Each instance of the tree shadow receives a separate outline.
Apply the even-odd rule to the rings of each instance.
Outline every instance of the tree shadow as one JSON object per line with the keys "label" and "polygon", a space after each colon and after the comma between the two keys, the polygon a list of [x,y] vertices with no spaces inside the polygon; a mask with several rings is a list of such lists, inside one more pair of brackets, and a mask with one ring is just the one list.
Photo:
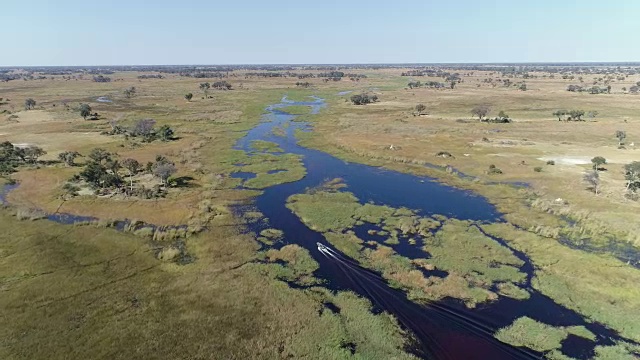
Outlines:
{"label": "tree shadow", "polygon": [[190,176],[182,176],[174,178],[170,179],[171,187],[178,188],[194,188],[199,186],[193,182],[194,178]]}

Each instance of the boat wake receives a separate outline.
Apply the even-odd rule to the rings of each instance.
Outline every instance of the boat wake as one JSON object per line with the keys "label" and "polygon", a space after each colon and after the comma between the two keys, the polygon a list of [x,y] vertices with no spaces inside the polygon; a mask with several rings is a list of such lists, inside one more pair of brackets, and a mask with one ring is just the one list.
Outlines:
{"label": "boat wake", "polygon": [[401,292],[390,288],[384,279],[378,274],[361,266],[355,261],[328,246],[318,242],[317,248],[320,253],[331,260],[331,262],[350,283],[368,295],[377,307],[392,312],[403,326],[412,332],[416,339],[419,355],[425,358],[438,360],[477,359],[541,359],[542,355],[526,349],[512,346],[501,342],[493,336],[495,330],[484,325],[481,321],[450,306],[433,302],[426,305],[420,305],[412,302]]}

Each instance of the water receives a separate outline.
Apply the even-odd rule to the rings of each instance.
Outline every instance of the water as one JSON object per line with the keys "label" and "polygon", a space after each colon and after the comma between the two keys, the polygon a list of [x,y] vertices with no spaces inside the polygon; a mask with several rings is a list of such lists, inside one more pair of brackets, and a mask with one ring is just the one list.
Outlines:
{"label": "water", "polygon": [[[528,275],[523,286],[531,295],[528,300],[517,300],[505,297],[488,304],[481,304],[478,309],[470,310],[453,298],[425,306],[410,302],[404,293],[390,287],[379,274],[363,268],[353,260],[334,250],[328,255],[318,250],[317,242],[331,248],[321,234],[308,228],[285,206],[287,198],[335,178],[341,178],[351,192],[363,203],[369,202],[417,210],[420,216],[439,214],[452,218],[474,221],[478,224],[504,221],[496,209],[483,198],[468,191],[453,188],[434,181],[430,178],[410,175],[375,167],[343,161],[323,152],[298,146],[294,136],[295,130],[309,131],[308,124],[292,121],[297,117],[277,110],[290,105],[304,105],[312,107],[312,113],[316,113],[325,105],[320,98],[307,102],[293,102],[285,97],[280,103],[268,107],[264,120],[239,141],[234,148],[249,151],[253,140],[264,140],[277,143],[286,153],[301,155],[308,175],[297,182],[282,184],[265,189],[263,194],[255,199],[255,205],[269,220],[268,224],[262,222],[250,224],[250,230],[257,232],[268,227],[284,230],[285,237],[282,244],[295,243],[307,249],[320,266],[314,275],[327,281],[327,286],[333,290],[351,290],[371,300],[376,311],[387,311],[393,314],[403,326],[413,333],[418,342],[413,350],[419,355],[434,359],[504,359],[537,358],[540,354],[501,343],[492,336],[496,330],[509,325],[517,318],[526,316],[554,326],[566,326],[583,325],[598,336],[595,342],[578,341],[572,337],[563,342],[562,350],[581,359],[593,356],[595,345],[612,345],[615,340],[624,340],[613,331],[599,324],[587,322],[580,314],[561,306],[531,287],[534,266],[524,253],[509,248],[524,263],[519,270]],[[391,245],[396,252],[409,258],[428,257],[418,246],[409,246],[407,239],[401,238],[399,245]],[[368,230],[381,230],[370,223],[353,228],[361,239],[383,242],[386,237],[367,234]],[[272,128],[284,128],[287,136],[277,136],[272,133]],[[503,246],[509,247],[503,239],[491,237]],[[238,207],[238,212],[243,212],[248,207]],[[446,272],[428,275],[447,276]]]}
{"label": "water", "polygon": [[[287,197],[339,177],[361,201],[413,209],[423,216],[439,214],[454,218],[474,221],[479,224],[503,220],[497,210],[483,198],[467,191],[452,188],[427,177],[420,177],[360,164],[346,162],[319,151],[298,146],[294,135],[296,130],[309,131],[309,124],[292,121],[297,117],[278,110],[289,105],[303,105],[312,107],[312,113],[317,113],[324,105],[321,99],[315,98],[305,102],[294,102],[284,97],[280,103],[270,106],[264,120],[238,141],[234,148],[250,152],[252,140],[263,140],[275,142],[287,153],[302,155],[308,176],[296,182],[277,185],[266,189],[255,201],[256,207],[269,219],[269,223],[260,222],[249,225],[251,230],[256,232],[269,227],[284,230],[285,237],[282,243],[295,243],[307,249],[320,266],[314,275],[327,281],[327,286],[333,290],[351,290],[370,300],[374,305],[374,312],[387,311],[395,316],[403,326],[414,334],[417,344],[411,349],[418,355],[432,359],[504,359],[537,358],[538,354],[501,343],[492,337],[496,329],[507,326],[523,315],[554,326],[583,325],[597,336],[595,343],[571,336],[562,343],[562,352],[579,359],[593,357],[595,345],[612,345],[616,341],[628,341],[601,324],[587,322],[580,314],[556,304],[552,300],[531,287],[534,266],[525,254],[509,248],[524,263],[519,270],[528,275],[524,285],[531,295],[528,300],[517,300],[505,297],[488,304],[482,304],[472,311],[453,298],[424,306],[409,301],[404,293],[390,287],[380,275],[364,268],[351,259],[333,250],[329,254],[318,251],[317,243],[328,245],[322,235],[308,228],[285,206]],[[409,245],[407,237],[400,237],[400,244],[391,246],[396,252],[409,258],[429,258],[418,246]],[[98,220],[92,217],[57,213],[46,216],[49,220],[66,224]],[[382,242],[386,237],[368,234],[368,230],[381,230],[373,224],[364,224],[353,229],[360,238]],[[0,202],[6,203],[6,195],[19,185],[8,185],[0,189]],[[236,172],[231,176],[243,179],[255,177],[253,173]],[[127,220],[115,222],[115,228],[121,230],[131,223]],[[444,277],[448,274],[439,270],[428,272],[424,275]],[[285,136],[276,136],[271,131],[277,127],[285,129]],[[504,240],[492,237],[500,245],[510,247]],[[136,228],[144,227],[159,228],[151,224],[138,224]],[[335,312],[335,306],[326,303],[327,309]],[[251,208],[237,207],[239,213]],[[423,240],[418,236],[411,236],[419,242]]]}
{"label": "water", "polygon": [[112,103],[112,100],[111,100],[105,96],[101,96],[96,99],[97,102],[106,103]]}

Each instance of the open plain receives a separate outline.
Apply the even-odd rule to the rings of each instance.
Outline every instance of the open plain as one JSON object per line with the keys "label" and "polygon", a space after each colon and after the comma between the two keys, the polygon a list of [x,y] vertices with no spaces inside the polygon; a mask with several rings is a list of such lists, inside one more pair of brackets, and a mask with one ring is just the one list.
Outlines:
{"label": "open plain", "polygon": [[[11,144],[0,149],[1,170],[0,251],[0,355],[3,359],[72,358],[342,358],[393,359],[421,357],[420,341],[398,315],[356,291],[334,287],[319,263],[317,249],[306,247],[298,232],[272,227],[280,213],[267,216],[259,201],[301,181],[322,180],[299,189],[278,206],[362,267],[376,272],[394,289],[419,305],[444,302],[481,319],[483,310],[510,300],[549,305],[543,311],[571,314],[577,319],[555,324],[528,311],[512,312],[516,318],[487,324],[496,340],[554,359],[638,359],[640,353],[640,233],[640,204],[636,190],[640,175],[629,173],[630,166],[640,159],[640,66],[550,64],[546,65],[338,66],[131,68],[6,69],[15,79],[0,83],[0,143]],[[315,150],[347,164],[361,164],[469,194],[494,208],[498,218],[455,216],[468,210],[463,200],[449,213],[427,213],[429,200],[415,187],[415,198],[425,198],[424,209],[382,202],[400,191],[393,182],[383,184],[385,196],[355,188],[356,174],[334,174],[311,162]],[[259,127],[269,128],[245,147],[238,144]],[[581,86],[584,91],[567,91],[570,86]],[[358,105],[362,97],[372,98],[372,102]],[[31,149],[33,156],[15,149]]]}

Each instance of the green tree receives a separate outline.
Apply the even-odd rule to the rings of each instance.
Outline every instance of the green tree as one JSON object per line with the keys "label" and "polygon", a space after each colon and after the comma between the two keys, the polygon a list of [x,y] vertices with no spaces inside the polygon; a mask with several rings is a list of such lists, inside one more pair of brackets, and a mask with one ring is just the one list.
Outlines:
{"label": "green tree", "polygon": [[605,158],[600,156],[597,156],[593,158],[592,157],[591,161],[593,165],[593,169],[594,171],[598,171],[602,165],[606,164],[607,162]]}
{"label": "green tree", "polygon": [[615,134],[615,136],[618,140],[618,145],[621,146],[624,144],[624,140],[626,139],[626,131],[618,130],[617,130]]}
{"label": "green tree", "polygon": [[586,111],[580,110],[571,110],[569,113],[569,114],[574,121],[580,121],[582,120],[581,117],[584,116],[585,112]]}
{"label": "green tree", "polygon": [[31,145],[23,149],[22,153],[24,154],[25,161],[29,163],[35,163],[39,157],[40,157],[46,154],[46,151],[39,147],[34,145]]}
{"label": "green tree", "polygon": [[184,97],[189,103],[193,97],[193,94],[192,93],[188,93],[184,95]]}
{"label": "green tree", "polygon": [[83,118],[85,121],[87,117],[91,115],[92,108],[87,104],[81,104],[80,107],[80,114]]}
{"label": "green tree", "polygon": [[161,141],[168,141],[172,139],[174,134],[174,131],[167,125],[163,125],[158,129],[157,134],[159,137]]}
{"label": "green tree", "polygon": [[99,186],[103,184],[103,179],[107,173],[106,168],[98,162],[89,162],[81,172],[80,172],[79,176],[86,181],[86,182],[95,186]]}
{"label": "green tree", "polygon": [[59,154],[58,155],[58,159],[63,162],[67,166],[73,166],[75,165],[74,160],[79,156],[81,156],[79,152],[73,151],[66,151]]}
{"label": "green tree", "polygon": [[136,93],[136,89],[135,87],[131,87],[129,88],[124,90],[124,94],[126,98],[130,98],[134,96]]}
{"label": "green tree", "polygon": [[208,89],[210,89],[210,83],[208,82],[204,82],[206,83],[200,83],[199,87],[204,93],[204,97],[207,98],[208,98]]}
{"label": "green tree", "polygon": [[133,177],[139,170],[141,166],[141,165],[137,160],[130,158],[128,158],[124,160],[123,159],[122,164],[127,171],[129,172],[130,184],[131,191],[133,192]]}
{"label": "green tree", "polygon": [[36,101],[34,99],[30,98],[29,98],[25,100],[25,108],[26,110],[30,110],[34,108],[36,105]]}
{"label": "green tree", "polygon": [[558,117],[558,121],[564,120],[563,119],[568,113],[568,111],[566,110],[558,110],[554,112],[553,115],[554,116]]}
{"label": "green tree", "polygon": [[91,150],[87,157],[90,159],[90,162],[101,164],[108,162],[111,158],[112,154],[104,149],[102,148],[95,148]]}
{"label": "green tree", "polygon": [[635,161],[631,163],[624,166],[625,176],[625,180],[627,181],[626,190],[636,191],[640,186],[640,161]]}

